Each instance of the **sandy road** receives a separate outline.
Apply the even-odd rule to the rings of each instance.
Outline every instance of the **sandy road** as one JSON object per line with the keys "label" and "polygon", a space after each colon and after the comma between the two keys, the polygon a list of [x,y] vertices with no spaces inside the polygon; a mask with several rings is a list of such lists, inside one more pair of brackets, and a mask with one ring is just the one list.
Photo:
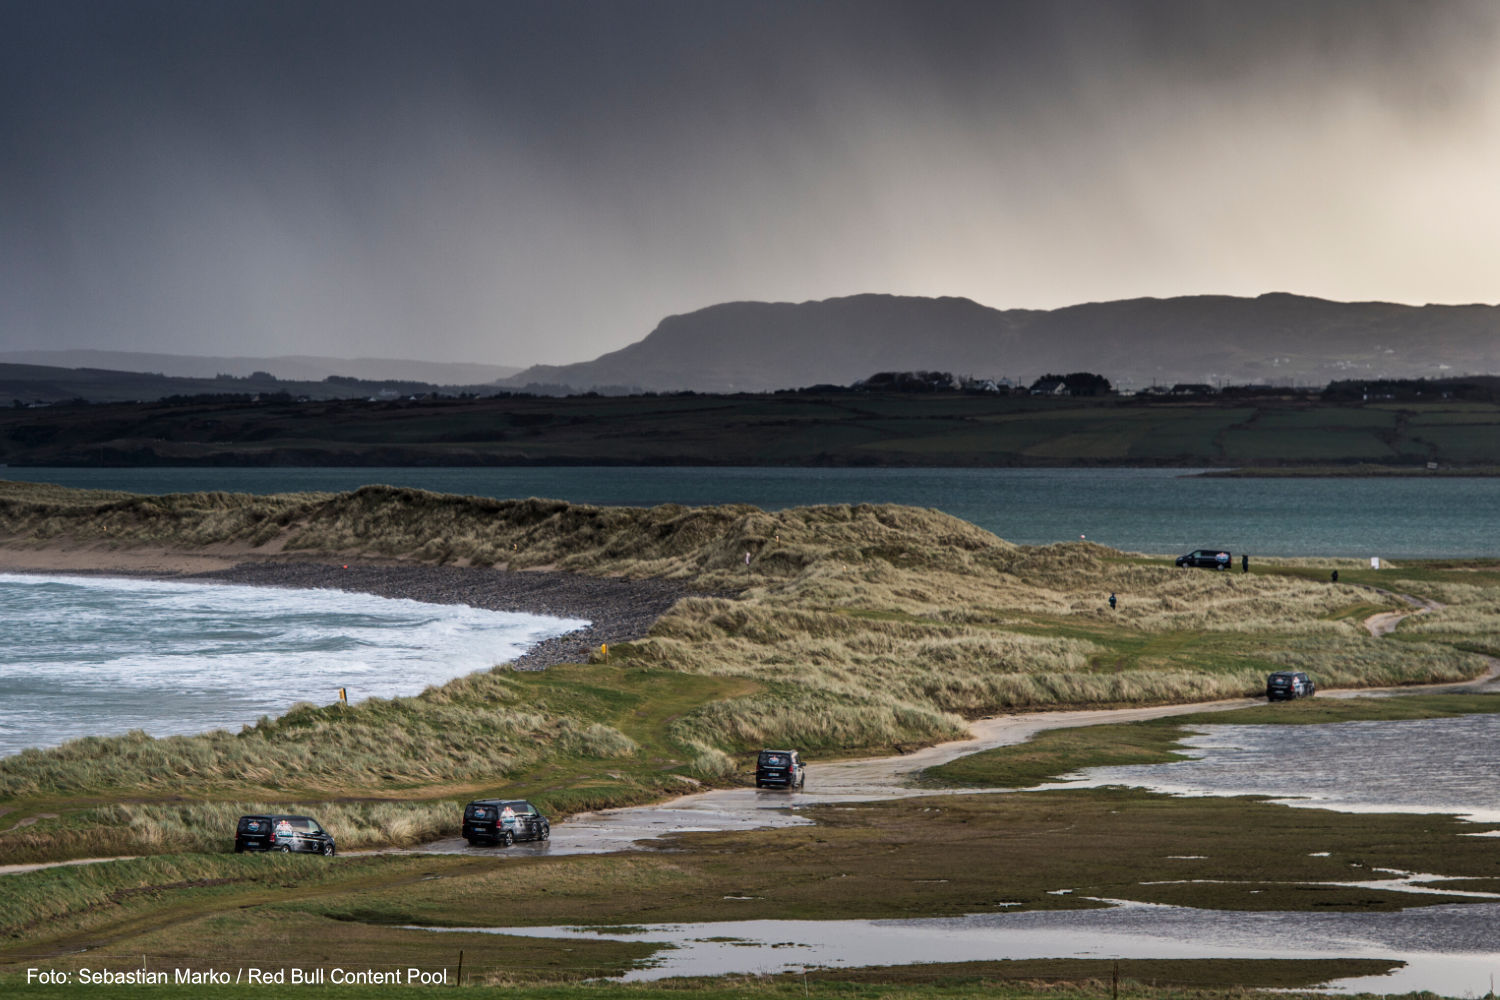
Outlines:
{"label": "sandy road", "polygon": [[1397,598],[1411,606],[1414,610],[1381,612],[1370,616],[1364,620],[1364,625],[1371,635],[1378,638],[1389,634],[1394,631],[1400,622],[1410,617],[1442,609],[1444,605],[1434,600],[1377,589],[1376,592],[1385,596]]}

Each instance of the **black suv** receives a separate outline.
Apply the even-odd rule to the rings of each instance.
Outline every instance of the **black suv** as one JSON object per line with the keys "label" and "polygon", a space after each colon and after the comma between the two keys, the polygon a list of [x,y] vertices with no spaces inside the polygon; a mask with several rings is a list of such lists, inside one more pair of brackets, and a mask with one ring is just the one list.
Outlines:
{"label": "black suv", "polygon": [[1284,700],[1291,700],[1302,697],[1311,696],[1316,692],[1316,686],[1305,672],[1295,671],[1278,671],[1269,675],[1266,688],[1267,701]]}
{"label": "black suv", "polygon": [[269,851],[312,853],[333,857],[336,851],[335,839],[313,818],[300,815],[263,814],[241,816],[237,824],[234,848],[235,853]]}
{"label": "black suv", "polygon": [[1226,549],[1201,548],[1177,557],[1176,562],[1177,567],[1188,567],[1211,568],[1222,570],[1226,570],[1230,568],[1232,561],[1232,554]]}
{"label": "black suv", "polygon": [[523,800],[482,799],[470,802],[465,809],[463,823],[463,837],[472,845],[483,842],[508,846],[518,840],[547,841],[550,837],[550,822],[533,804]]}
{"label": "black suv", "polygon": [[798,789],[805,785],[805,768],[796,750],[761,750],[758,756],[755,778],[757,788],[771,788]]}

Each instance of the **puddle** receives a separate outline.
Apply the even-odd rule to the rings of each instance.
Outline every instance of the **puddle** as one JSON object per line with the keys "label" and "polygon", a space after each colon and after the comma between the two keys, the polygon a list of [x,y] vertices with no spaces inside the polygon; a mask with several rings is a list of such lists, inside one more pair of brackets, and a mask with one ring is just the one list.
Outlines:
{"label": "puddle", "polygon": [[1192,759],[1169,763],[1087,769],[1044,788],[1069,788],[1129,785],[1177,795],[1263,795],[1281,804],[1355,812],[1447,813],[1479,823],[1500,823],[1500,785],[1494,781],[1494,747],[1500,739],[1500,715],[1471,715],[1457,718],[1281,726],[1213,725],[1191,734],[1185,742]]}
{"label": "puddle", "polygon": [[665,945],[650,965],[626,974],[626,981],[648,981],[672,977],[797,972],[810,968],[1042,958],[1141,959],[1248,958],[1384,958],[1407,963],[1389,975],[1340,980],[1326,987],[1338,993],[1430,991],[1449,996],[1484,996],[1492,975],[1500,972],[1500,903],[1450,904],[1389,913],[1222,912],[1118,901],[1108,909],[1054,912],[1005,912],[944,919],[856,921],[799,921],[763,920],[618,928],[551,927],[529,928],[413,928],[435,932],[474,932],[550,938],[603,938]]}
{"label": "puddle", "polygon": [[523,858],[536,856],[604,853],[634,849],[638,844],[685,832],[721,832],[809,825],[812,821],[795,810],[803,804],[828,801],[831,797],[749,789],[731,789],[696,794],[658,805],[608,810],[578,815],[553,825],[549,842],[520,842],[508,848],[472,847],[460,838],[447,839],[415,847],[411,853],[465,854]]}
{"label": "puddle", "polygon": [[[1351,881],[1321,881],[1299,880],[1282,882],[1258,879],[1248,884],[1340,887],[1345,888],[1362,888],[1418,895],[1432,895],[1464,898],[1500,900],[1500,892],[1492,892],[1443,888],[1441,883],[1470,880],[1468,876],[1456,876],[1403,872],[1391,869],[1378,868],[1373,870],[1391,876],[1387,878]],[[1137,884],[1144,886],[1198,884],[1231,885],[1246,885],[1245,880],[1229,879],[1198,878],[1143,881]],[[1053,890],[1054,895],[1068,893],[1073,890]]]}

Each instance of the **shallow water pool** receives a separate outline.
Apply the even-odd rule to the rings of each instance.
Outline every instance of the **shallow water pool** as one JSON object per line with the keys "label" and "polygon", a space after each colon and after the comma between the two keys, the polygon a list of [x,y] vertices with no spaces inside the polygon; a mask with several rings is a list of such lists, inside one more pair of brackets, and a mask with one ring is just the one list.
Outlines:
{"label": "shallow water pool", "polygon": [[1086,769],[1046,788],[1127,785],[1178,795],[1263,795],[1281,803],[1356,812],[1451,813],[1482,824],[1500,823],[1500,782],[1496,781],[1496,747],[1500,745],[1500,715],[1483,714],[1439,719],[1330,723],[1315,725],[1211,725],[1194,732],[1184,743],[1192,759],[1161,764]]}
{"label": "shallow water pool", "polygon": [[480,932],[544,938],[582,938],[648,942],[666,945],[649,966],[627,973],[625,980],[642,981],[673,977],[796,972],[811,968],[1043,958],[1120,959],[1266,958],[1289,959],[1374,958],[1401,960],[1403,967],[1386,976],[1350,978],[1327,985],[1338,993],[1431,991],[1449,996],[1483,996],[1492,976],[1500,972],[1500,903],[1453,904],[1382,913],[1223,912],[1119,901],[1107,909],[992,913],[942,919],[801,921],[763,920],[651,925],[620,930],[571,926],[520,928],[416,928],[431,931]]}

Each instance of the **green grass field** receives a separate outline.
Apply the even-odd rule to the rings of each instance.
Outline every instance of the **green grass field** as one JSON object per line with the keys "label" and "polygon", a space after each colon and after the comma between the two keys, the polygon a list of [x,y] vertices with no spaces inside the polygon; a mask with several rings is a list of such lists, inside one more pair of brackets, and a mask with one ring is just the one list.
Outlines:
{"label": "green grass field", "polygon": [[1392,464],[1415,469],[1432,460],[1444,465],[1500,466],[1500,446],[1494,433],[1500,405],[1462,402],[1340,403],[1278,395],[1205,401],[1138,397],[1043,399],[1017,395],[800,393],[770,395],[449,399],[445,400],[113,404],[0,410],[0,461],[12,465],[203,464],[483,465],[500,464],[910,465],[915,466],[1157,464],[1202,467]]}

